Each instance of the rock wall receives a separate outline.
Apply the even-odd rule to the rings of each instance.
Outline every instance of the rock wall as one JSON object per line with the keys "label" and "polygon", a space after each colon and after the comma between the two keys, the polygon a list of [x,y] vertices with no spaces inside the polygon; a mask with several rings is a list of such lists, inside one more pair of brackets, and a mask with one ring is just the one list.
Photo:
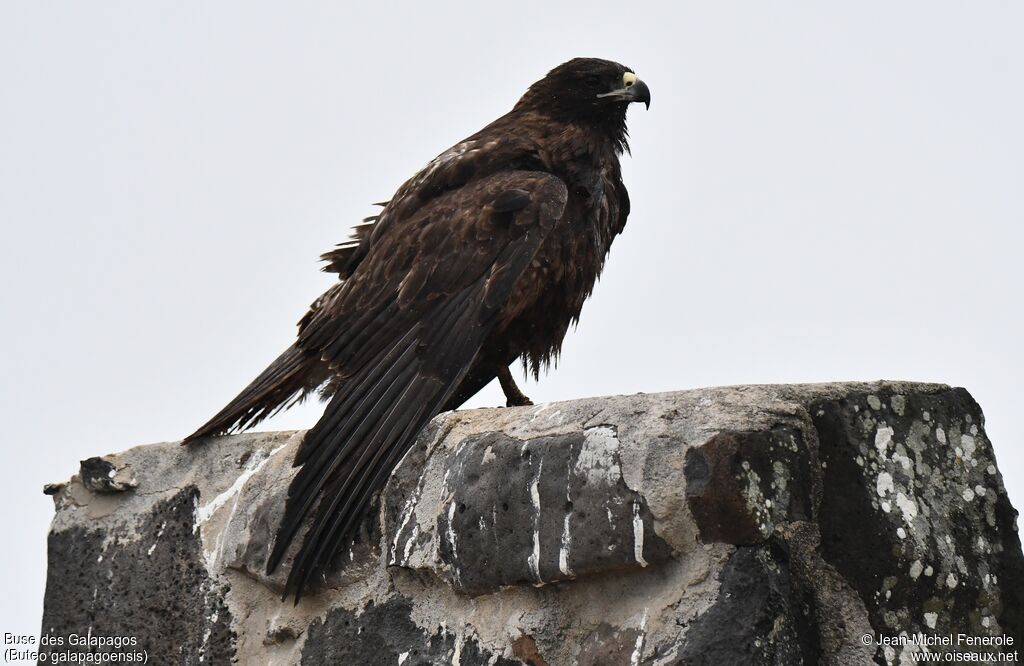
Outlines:
{"label": "rock wall", "polygon": [[[882,383],[748,386],[581,400],[520,408],[459,411],[438,416],[397,468],[352,548],[339,557],[335,571],[297,605],[280,600],[284,571],[267,578],[263,570],[293,470],[290,459],[303,433],[259,433],[213,439],[203,445],[151,444],[86,462],[70,482],[48,486],[57,508],[49,539],[49,569],[42,634],[134,637],[152,663],[549,665],[903,663],[921,646],[890,644],[900,636],[972,636],[989,646],[933,647],[929,650],[1014,651],[1024,639],[1024,564],[1015,521],[984,429],[982,411],[965,390],[938,385]],[[95,646],[81,649],[115,652],[126,648]]]}

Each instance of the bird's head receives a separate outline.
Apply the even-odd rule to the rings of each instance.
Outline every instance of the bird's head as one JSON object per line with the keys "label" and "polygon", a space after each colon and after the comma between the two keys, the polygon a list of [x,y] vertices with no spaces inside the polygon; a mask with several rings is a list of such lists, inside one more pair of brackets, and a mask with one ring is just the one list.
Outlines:
{"label": "bird's head", "polygon": [[576,58],[560,65],[549,72],[544,78],[532,85],[516,105],[516,109],[530,109],[564,121],[623,121],[627,106],[633,102],[643,102],[649,109],[651,98],[649,88],[631,69],[615,62],[593,58]]}

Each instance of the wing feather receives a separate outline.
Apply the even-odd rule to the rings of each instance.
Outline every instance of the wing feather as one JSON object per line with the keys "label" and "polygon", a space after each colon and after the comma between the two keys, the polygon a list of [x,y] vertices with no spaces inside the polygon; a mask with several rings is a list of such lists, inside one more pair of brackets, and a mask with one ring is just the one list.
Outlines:
{"label": "wing feather", "polygon": [[371,499],[423,427],[449,399],[466,374],[519,279],[549,231],[561,217],[568,193],[562,180],[543,172],[513,171],[490,175],[433,198],[407,219],[377,224],[366,256],[345,282],[305,325],[300,338],[301,347],[314,352],[346,379],[329,403],[321,420],[307,433],[295,461],[302,466],[290,487],[285,513],[267,568],[271,572],[279,565],[306,519],[313,516],[290,571],[286,591],[298,599],[311,576],[327,567],[338,549],[351,537]]}
{"label": "wing feather", "polygon": [[[333,419],[320,422],[307,435],[302,447],[315,455],[307,455],[302,468],[290,487],[285,516],[268,564],[268,571],[276,568],[323,488],[337,472],[340,465],[352,455],[369,444],[366,435],[376,425],[382,413],[407,386],[415,371],[414,367],[407,363],[393,366],[399,370],[377,380],[374,391],[367,392],[361,399],[339,400],[337,395],[332,401],[328,413]],[[345,384],[348,394],[358,396],[357,389]],[[330,428],[340,421],[342,427],[333,434]],[[325,431],[335,436],[328,439],[317,435]],[[344,420],[344,414],[351,414],[350,418]],[[311,446],[307,450],[307,441]],[[332,444],[338,447],[332,450]]]}

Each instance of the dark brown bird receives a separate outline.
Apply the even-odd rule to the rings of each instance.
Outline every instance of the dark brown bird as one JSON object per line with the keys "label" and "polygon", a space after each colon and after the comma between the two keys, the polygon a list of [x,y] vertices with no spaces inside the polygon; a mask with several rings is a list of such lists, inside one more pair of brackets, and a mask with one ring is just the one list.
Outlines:
{"label": "dark brown bird", "polygon": [[285,594],[301,595],[312,575],[324,571],[338,551],[348,546],[370,501],[431,417],[459,406],[497,376],[510,406],[531,404],[513,381],[508,365],[520,359],[535,377],[556,358],[569,325],[575,322],[600,273],[614,237],[623,230],[630,203],[621,179],[619,156],[627,147],[626,110],[631,102],[651,103],[649,89],[629,68],[607,60],[578,58],[558,66],[529,88],[511,111],[437,157],[401,187],[376,217],[356,229],[353,239],[324,255],[328,271],[338,273],[340,280],[317,299],[300,322],[298,340],[220,412],[185,441],[247,428],[319,389],[329,403],[322,418],[307,432],[293,463],[301,468],[290,486],[285,514],[266,568],[273,573],[308,515],[314,514],[290,571]]}

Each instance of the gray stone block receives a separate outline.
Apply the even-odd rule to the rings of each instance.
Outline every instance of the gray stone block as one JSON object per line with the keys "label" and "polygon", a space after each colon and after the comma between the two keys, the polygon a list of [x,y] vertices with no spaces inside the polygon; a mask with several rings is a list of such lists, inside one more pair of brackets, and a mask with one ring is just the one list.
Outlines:
{"label": "gray stone block", "polygon": [[731,387],[574,401],[519,408],[453,412],[437,417],[396,469],[350,549],[340,554],[333,571],[298,605],[280,599],[285,570],[268,577],[263,571],[292,473],[291,460],[302,433],[259,433],[213,439],[201,445],[155,444],[84,461],[81,475],[48,487],[57,509],[51,530],[43,634],[135,637],[153,663],[459,664],[468,665],[902,663],[916,647],[864,644],[861,638],[909,634],[991,636],[1024,641],[1024,564],[1015,519],[985,433],[982,412],[966,391],[935,384],[877,383]]}

